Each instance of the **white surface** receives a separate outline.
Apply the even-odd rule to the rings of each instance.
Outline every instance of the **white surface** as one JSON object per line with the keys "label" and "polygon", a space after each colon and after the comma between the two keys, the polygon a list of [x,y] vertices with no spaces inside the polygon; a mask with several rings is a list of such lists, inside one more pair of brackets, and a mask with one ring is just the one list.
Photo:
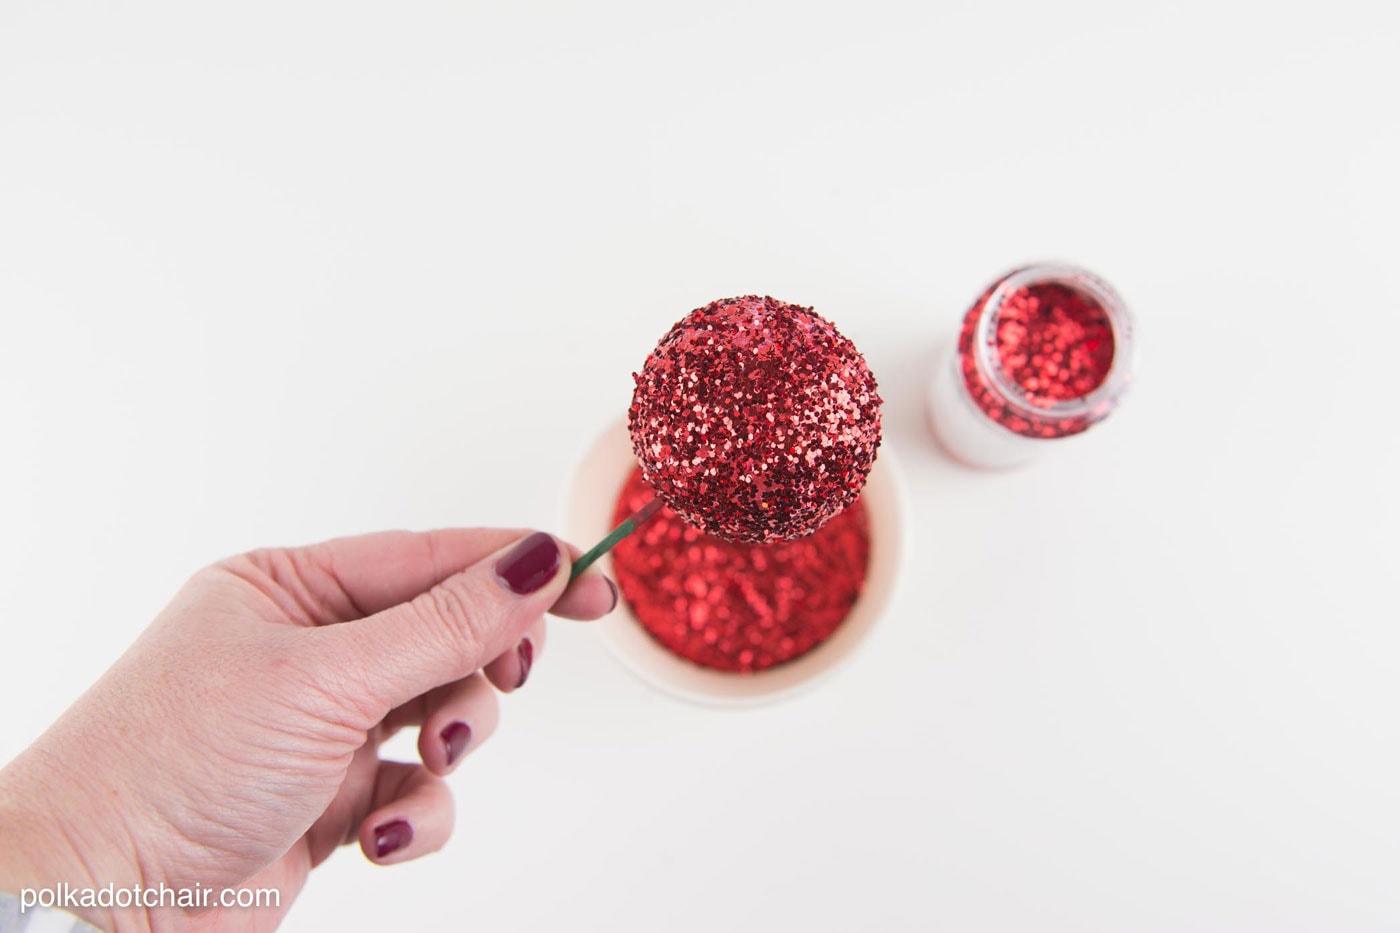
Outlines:
{"label": "white surface", "polygon": [[[816,305],[865,349],[880,379],[914,498],[912,571],[859,659],[812,693],[770,708],[731,714],[671,701],[628,676],[584,627],[558,624],[529,687],[506,703],[503,732],[452,780],[461,801],[457,838],[445,853],[412,867],[376,869],[348,850],[317,874],[288,928],[424,929],[1379,930],[1400,927],[1400,613],[1395,612],[1397,243],[1396,9],[1393,3],[774,4],[707,4],[135,3],[9,2],[0,7],[1,602],[5,624],[0,757],[20,750],[130,641],[190,571],[220,554],[388,526],[553,522],[573,458],[627,404],[631,372],[675,318],[711,298],[755,291]],[[984,283],[1020,262],[1051,256],[1087,265],[1120,288],[1140,320],[1141,375],[1125,408],[1073,449],[1019,474],[977,474],[947,463],[927,439],[921,401],[931,353]]]}

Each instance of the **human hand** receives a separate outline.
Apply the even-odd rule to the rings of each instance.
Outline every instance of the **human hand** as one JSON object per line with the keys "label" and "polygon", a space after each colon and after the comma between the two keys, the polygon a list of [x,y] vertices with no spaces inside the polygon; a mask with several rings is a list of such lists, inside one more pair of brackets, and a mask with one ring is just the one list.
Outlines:
{"label": "human hand", "polygon": [[[617,587],[596,571],[568,581],[575,549],[541,533],[476,529],[383,533],[294,549],[269,549],[235,557],[197,573],[123,657],[27,751],[0,773],[0,890],[70,886],[269,887],[281,891],[280,910],[184,912],[173,908],[84,912],[90,921],[117,929],[275,927],[315,866],[340,845],[356,840],[371,862],[391,864],[436,851],[453,830],[453,803],[443,776],[493,731],[497,717],[495,687],[508,692],[523,684],[544,640],[543,612],[576,619],[597,619],[617,605]],[[379,747],[395,730],[418,725],[421,765],[379,760]]]}

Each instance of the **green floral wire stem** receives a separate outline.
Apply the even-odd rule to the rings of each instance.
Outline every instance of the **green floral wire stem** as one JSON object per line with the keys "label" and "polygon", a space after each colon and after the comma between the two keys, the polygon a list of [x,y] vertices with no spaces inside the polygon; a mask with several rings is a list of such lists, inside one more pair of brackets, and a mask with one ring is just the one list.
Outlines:
{"label": "green floral wire stem", "polygon": [[573,563],[570,579],[576,578],[595,562],[614,547],[621,540],[629,535],[656,513],[662,507],[662,501],[658,498],[653,498],[622,522],[592,548]]}

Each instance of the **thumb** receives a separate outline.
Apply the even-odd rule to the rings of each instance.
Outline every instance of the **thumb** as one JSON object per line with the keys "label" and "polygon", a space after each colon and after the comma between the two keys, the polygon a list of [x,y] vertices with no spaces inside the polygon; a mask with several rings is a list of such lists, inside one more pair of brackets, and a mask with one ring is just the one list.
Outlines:
{"label": "thumb", "polygon": [[570,551],[551,535],[536,531],[499,550],[410,600],[359,620],[323,627],[308,633],[322,639],[316,655],[336,693],[354,692],[355,696],[342,696],[376,723],[392,709],[436,687],[463,678],[511,648],[559,597],[569,583]]}

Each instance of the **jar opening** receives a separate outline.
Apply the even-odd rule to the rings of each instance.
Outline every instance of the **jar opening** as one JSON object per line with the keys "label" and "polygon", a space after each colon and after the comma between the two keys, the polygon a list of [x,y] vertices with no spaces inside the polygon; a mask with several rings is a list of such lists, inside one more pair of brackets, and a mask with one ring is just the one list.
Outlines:
{"label": "jar opening", "polygon": [[1087,271],[1072,266],[1044,264],[1019,269],[998,282],[983,302],[971,344],[977,371],[1009,408],[1033,421],[1084,421],[1086,425],[1106,417],[1121,396],[1131,378],[1134,347],[1131,320],[1123,301],[1109,285]]}

